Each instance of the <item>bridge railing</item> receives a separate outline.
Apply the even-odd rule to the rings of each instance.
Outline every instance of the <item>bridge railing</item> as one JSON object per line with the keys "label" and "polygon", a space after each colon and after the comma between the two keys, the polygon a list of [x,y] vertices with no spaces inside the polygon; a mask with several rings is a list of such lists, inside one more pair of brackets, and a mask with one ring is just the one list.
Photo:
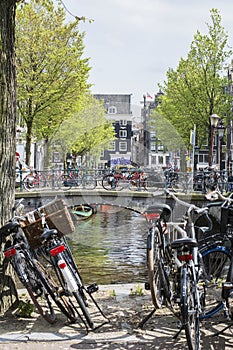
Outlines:
{"label": "bridge railing", "polygon": [[[24,189],[31,190],[44,190],[48,189],[52,190],[56,190],[62,187],[74,188],[83,186],[83,180],[88,181],[94,185],[89,187],[89,189],[93,189],[93,187],[102,187],[102,179],[105,174],[109,173],[109,169],[87,169],[82,168],[78,169],[64,169],[56,170],[54,169],[42,171],[30,170],[23,170],[21,169],[16,171],[16,187],[23,191]],[[192,173],[175,172],[170,174],[154,172],[147,173],[146,188],[149,190],[154,190],[158,189],[171,188],[177,191],[184,192],[196,191],[206,193],[209,189],[213,190],[217,187],[223,192],[233,191],[233,177],[225,171],[206,171],[196,171],[192,177]],[[134,186],[140,190],[140,177],[139,180],[139,186]]]}

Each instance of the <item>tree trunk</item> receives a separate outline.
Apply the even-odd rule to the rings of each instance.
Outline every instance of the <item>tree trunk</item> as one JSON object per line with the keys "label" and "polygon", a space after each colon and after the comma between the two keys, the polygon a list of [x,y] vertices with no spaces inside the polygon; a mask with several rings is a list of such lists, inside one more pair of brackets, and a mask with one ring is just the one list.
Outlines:
{"label": "tree trunk", "polygon": [[28,121],[27,125],[26,142],[26,158],[25,160],[27,165],[30,165],[31,153],[32,134],[32,125],[31,121],[30,124]]}
{"label": "tree trunk", "polygon": [[[16,124],[16,78],[15,55],[15,16],[16,0],[0,0],[0,124],[1,132],[0,155],[0,225],[3,225],[10,217],[11,209],[14,203],[15,179],[15,152],[16,148],[15,144]],[[0,313],[5,312],[17,299],[17,295],[14,283],[13,272],[9,265],[5,266],[2,253],[0,253]],[[0,237],[1,250],[4,243]]]}

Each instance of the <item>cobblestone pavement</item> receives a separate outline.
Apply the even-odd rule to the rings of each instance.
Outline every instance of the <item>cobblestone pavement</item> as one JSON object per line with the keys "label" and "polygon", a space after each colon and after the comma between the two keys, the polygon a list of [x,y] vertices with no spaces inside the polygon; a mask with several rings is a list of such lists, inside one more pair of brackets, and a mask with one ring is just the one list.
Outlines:
{"label": "cobblestone pavement", "polygon": [[[50,325],[35,312],[31,318],[24,319],[11,314],[0,318],[0,350],[45,350],[97,349],[108,350],[135,349],[135,350],[144,349],[159,349],[163,350],[170,349],[176,350],[181,349],[187,349],[186,340],[183,331],[175,341],[173,337],[178,331],[177,324],[177,320],[168,309],[164,308],[156,311],[154,315],[147,321],[142,329],[138,327],[139,323],[153,310],[149,292],[143,290],[141,285],[109,285],[107,286],[100,286],[100,290],[96,294],[96,299],[104,312],[108,318],[108,322],[102,325],[105,321],[97,312],[95,308],[90,305],[90,310],[96,325],[101,327],[87,333],[81,323],[68,324],[61,314],[58,314],[58,320],[54,325]],[[203,322],[201,326],[201,345],[203,350],[214,349],[233,349],[233,327],[229,329],[221,335],[213,336],[219,331],[223,329],[226,325],[225,320],[221,314],[216,318]],[[141,291],[143,291],[143,295],[139,295]]]}

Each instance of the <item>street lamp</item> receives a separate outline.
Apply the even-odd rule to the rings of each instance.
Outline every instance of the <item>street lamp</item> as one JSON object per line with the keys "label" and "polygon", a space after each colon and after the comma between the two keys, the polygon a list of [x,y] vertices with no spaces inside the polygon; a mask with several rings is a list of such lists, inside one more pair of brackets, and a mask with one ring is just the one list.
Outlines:
{"label": "street lamp", "polygon": [[211,139],[209,157],[209,167],[211,167],[212,166],[213,158],[214,140],[214,133],[216,128],[217,128],[219,120],[222,119],[216,114],[214,114],[210,116],[211,133]]}
{"label": "street lamp", "polygon": [[223,170],[222,157],[222,148],[223,138],[225,130],[225,126],[223,125],[223,121],[220,119],[218,123],[217,129],[218,135],[218,157],[219,169],[220,171]]}

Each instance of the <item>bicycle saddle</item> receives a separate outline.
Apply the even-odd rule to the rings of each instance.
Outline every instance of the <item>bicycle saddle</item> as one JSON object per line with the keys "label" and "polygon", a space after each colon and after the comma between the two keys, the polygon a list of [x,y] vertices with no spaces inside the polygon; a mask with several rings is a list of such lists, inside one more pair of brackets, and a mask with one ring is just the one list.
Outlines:
{"label": "bicycle saddle", "polygon": [[4,226],[0,228],[0,235],[2,235],[6,237],[10,235],[10,234],[18,231],[19,226],[20,226],[18,222],[8,222],[8,223],[4,225]]}
{"label": "bicycle saddle", "polygon": [[171,243],[171,248],[174,249],[178,249],[184,247],[182,246],[187,246],[191,248],[194,247],[198,247],[198,243],[197,243],[196,239],[191,238],[187,237],[182,238],[178,239],[177,239],[172,242]]}
{"label": "bicycle saddle", "polygon": [[43,242],[43,240],[47,240],[53,236],[58,234],[58,231],[55,229],[45,229],[43,233],[41,234],[40,238]]}

